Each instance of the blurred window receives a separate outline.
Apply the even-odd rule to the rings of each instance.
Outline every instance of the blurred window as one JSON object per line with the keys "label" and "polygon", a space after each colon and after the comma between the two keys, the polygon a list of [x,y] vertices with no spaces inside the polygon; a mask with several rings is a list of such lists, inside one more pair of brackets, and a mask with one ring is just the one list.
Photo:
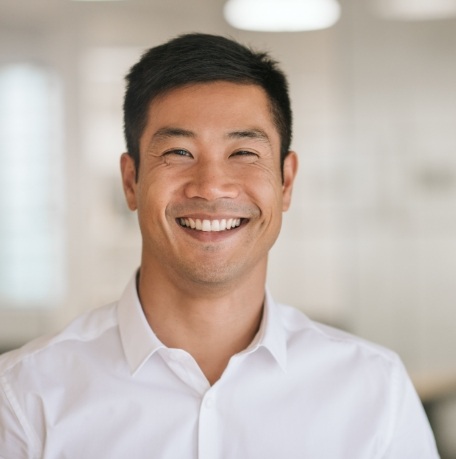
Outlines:
{"label": "blurred window", "polygon": [[61,296],[64,289],[64,274],[63,177],[61,130],[61,93],[57,76],[47,68],[32,63],[18,63],[0,66],[0,308],[31,308],[52,307]]}

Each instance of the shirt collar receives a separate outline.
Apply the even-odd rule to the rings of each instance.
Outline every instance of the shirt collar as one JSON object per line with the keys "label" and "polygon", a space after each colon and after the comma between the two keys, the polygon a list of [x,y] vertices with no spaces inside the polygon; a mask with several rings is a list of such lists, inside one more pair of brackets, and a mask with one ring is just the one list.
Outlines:
{"label": "shirt collar", "polygon": [[154,333],[148,323],[141,306],[136,287],[136,273],[127,285],[118,303],[118,321],[122,344],[130,370],[133,376],[153,354],[160,349],[165,347]]}
{"label": "shirt collar", "polygon": [[[164,344],[157,338],[147,321],[141,306],[137,291],[135,274],[127,285],[118,303],[118,320],[121,339],[124,350],[130,370],[134,375],[152,355],[160,349],[165,348]],[[279,313],[278,308],[267,288],[266,288],[262,320],[258,332],[252,342],[243,353],[251,353],[261,348],[268,350],[284,372],[287,360],[286,351],[286,339],[284,326]]]}
{"label": "shirt collar", "polygon": [[277,305],[274,301],[268,289],[266,289],[265,296],[262,321],[258,332],[252,342],[244,352],[249,353],[253,352],[260,348],[264,348],[270,352],[283,371],[286,371],[287,357],[286,332]]}

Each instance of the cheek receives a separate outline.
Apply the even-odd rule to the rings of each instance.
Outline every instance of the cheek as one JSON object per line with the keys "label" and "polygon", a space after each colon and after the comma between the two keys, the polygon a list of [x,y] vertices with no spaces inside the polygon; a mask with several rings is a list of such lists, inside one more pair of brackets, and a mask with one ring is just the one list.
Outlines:
{"label": "cheek", "polygon": [[151,217],[152,215],[156,217],[157,213],[160,213],[160,209],[166,204],[166,195],[167,191],[161,181],[151,178],[147,180],[141,181],[139,188],[140,197],[138,207],[138,214],[141,221]]}
{"label": "cheek", "polygon": [[268,170],[269,171],[259,171],[259,173],[253,174],[246,178],[245,183],[248,183],[249,189],[258,196],[264,206],[273,208],[282,203],[283,188],[282,185],[281,177],[277,174]]}
{"label": "cheek", "polygon": [[251,181],[249,185],[249,192],[250,198],[259,209],[261,215],[262,225],[266,230],[275,232],[280,229],[282,218],[282,185],[275,180],[264,180],[260,182]]}

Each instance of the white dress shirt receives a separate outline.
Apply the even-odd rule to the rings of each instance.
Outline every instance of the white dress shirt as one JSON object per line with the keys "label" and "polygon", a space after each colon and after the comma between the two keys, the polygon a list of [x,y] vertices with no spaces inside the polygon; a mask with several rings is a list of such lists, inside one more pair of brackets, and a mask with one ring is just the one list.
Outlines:
{"label": "white dress shirt", "polygon": [[57,335],[37,340],[0,358],[0,457],[4,459],[140,459],[144,458],[181,459],[429,459],[438,458],[433,436],[419,400],[398,357],[390,351],[342,332],[312,321],[296,309],[278,304],[267,294],[260,330],[248,349],[232,357],[220,380],[211,386],[190,354],[182,350],[166,348],[156,337],[146,321],[132,279],[119,302],[85,313]]}

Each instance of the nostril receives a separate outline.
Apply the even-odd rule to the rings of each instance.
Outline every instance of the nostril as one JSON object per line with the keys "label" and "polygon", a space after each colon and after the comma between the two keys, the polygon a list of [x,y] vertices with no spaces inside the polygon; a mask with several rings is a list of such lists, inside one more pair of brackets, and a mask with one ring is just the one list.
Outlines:
{"label": "nostril", "polygon": [[203,172],[197,173],[190,179],[185,188],[185,195],[189,198],[201,198],[210,201],[222,198],[234,198],[238,196],[239,192],[238,187],[235,180],[223,171],[216,172],[213,170],[207,173]]}

